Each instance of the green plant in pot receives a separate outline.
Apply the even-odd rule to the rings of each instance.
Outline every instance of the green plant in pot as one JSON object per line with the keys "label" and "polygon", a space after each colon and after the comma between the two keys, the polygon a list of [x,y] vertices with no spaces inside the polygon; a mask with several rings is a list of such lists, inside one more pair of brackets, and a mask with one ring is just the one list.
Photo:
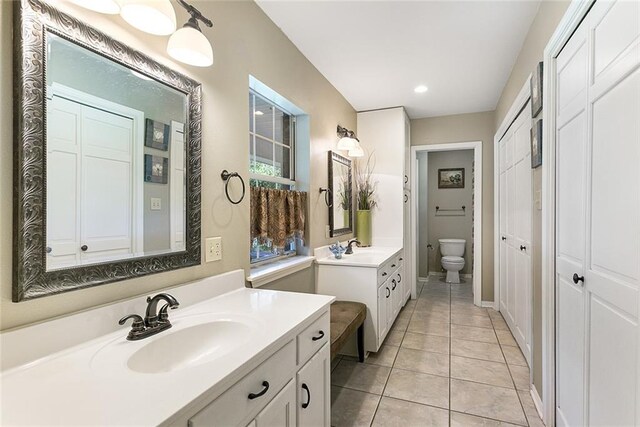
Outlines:
{"label": "green plant in pot", "polygon": [[354,165],[356,192],[356,236],[360,242],[360,246],[371,246],[372,242],[372,233],[371,210],[378,204],[375,198],[376,192],[375,183],[372,182],[373,169],[375,165],[372,155],[369,155],[365,164],[360,164],[360,161],[356,161]]}

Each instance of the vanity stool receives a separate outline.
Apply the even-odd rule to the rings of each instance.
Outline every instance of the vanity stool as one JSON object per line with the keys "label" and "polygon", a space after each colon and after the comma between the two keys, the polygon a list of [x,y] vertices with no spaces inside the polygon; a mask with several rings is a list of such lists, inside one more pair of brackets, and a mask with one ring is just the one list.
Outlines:
{"label": "vanity stool", "polygon": [[350,301],[334,301],[330,307],[330,324],[331,346],[331,359],[333,360],[346,341],[357,328],[357,343],[358,357],[360,362],[364,362],[364,321],[366,318],[366,305],[362,303]]}

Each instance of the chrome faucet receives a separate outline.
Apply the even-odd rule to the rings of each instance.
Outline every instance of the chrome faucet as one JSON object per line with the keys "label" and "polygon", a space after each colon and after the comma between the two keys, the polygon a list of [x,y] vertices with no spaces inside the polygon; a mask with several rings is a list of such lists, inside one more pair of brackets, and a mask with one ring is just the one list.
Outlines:
{"label": "chrome faucet", "polygon": [[353,250],[352,245],[355,243],[358,247],[360,244],[360,243],[357,239],[353,239],[348,242],[347,247],[345,254],[353,254]]}
{"label": "chrome faucet", "polygon": [[[119,324],[123,326],[128,319],[133,319],[132,328],[127,336],[127,340],[140,340],[156,334],[172,327],[168,317],[168,308],[175,309],[179,306],[178,301],[171,294],[161,293],[153,297],[147,297],[147,303],[148,303],[144,320],[141,316],[135,314],[126,316],[119,320]],[[163,300],[168,302],[161,308],[159,314],[157,311],[157,304]]]}

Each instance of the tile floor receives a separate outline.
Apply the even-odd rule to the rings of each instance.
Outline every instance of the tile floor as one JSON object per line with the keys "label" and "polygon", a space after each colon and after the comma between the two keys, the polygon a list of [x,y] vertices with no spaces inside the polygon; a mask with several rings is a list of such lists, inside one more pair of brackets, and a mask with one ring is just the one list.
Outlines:
{"label": "tile floor", "polygon": [[529,370],[525,360],[500,313],[490,309],[473,306],[470,283],[451,285],[444,283],[438,278],[431,278],[426,284],[418,286],[418,299],[409,301],[400,313],[379,352],[370,354],[364,364],[358,363],[355,358],[337,356],[332,365],[332,426],[486,426],[543,426],[529,393]]}

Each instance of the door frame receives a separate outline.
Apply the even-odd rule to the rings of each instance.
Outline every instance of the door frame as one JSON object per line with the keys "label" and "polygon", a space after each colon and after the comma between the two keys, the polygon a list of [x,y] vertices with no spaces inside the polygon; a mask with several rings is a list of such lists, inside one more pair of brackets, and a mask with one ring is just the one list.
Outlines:
{"label": "door frame", "polygon": [[557,83],[556,75],[558,55],[589,11],[595,0],[573,0],[564,15],[544,50],[543,91],[543,100],[542,185],[542,340],[543,420],[547,427],[554,427],[556,422],[555,411],[555,397],[556,393],[555,372],[556,339],[555,332],[555,228],[556,212],[555,189],[556,159],[555,155],[556,143],[556,119]]}
{"label": "door frame", "polygon": [[472,273],[474,300],[475,306],[483,306],[482,297],[482,207],[483,203],[482,194],[482,141],[471,141],[469,142],[461,142],[411,146],[410,168],[411,196],[410,204],[411,214],[411,229],[409,245],[413,248],[411,258],[412,296],[414,300],[417,296],[417,261],[419,240],[417,236],[418,226],[418,180],[417,155],[421,152],[430,152],[474,150],[474,200],[473,213],[474,217],[473,224],[474,228],[473,243],[473,266]]}

